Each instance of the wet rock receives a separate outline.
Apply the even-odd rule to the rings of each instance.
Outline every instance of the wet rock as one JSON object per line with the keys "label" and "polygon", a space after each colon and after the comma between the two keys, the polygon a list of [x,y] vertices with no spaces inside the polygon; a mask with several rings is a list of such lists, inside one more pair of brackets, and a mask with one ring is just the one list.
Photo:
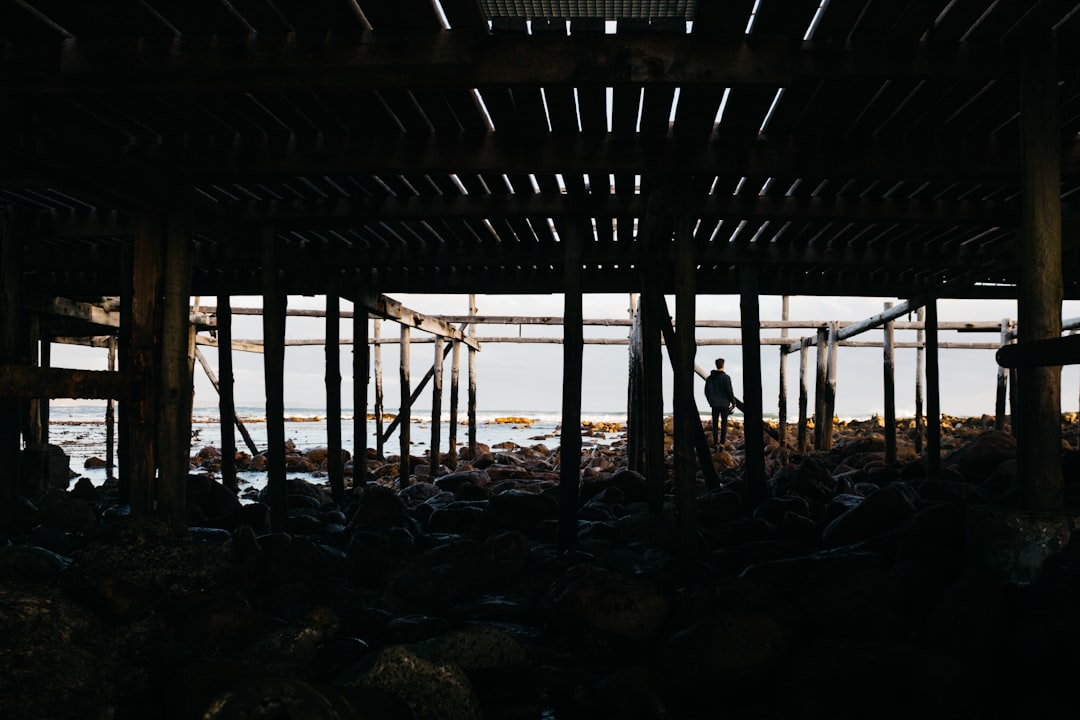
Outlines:
{"label": "wet rock", "polygon": [[27,496],[33,496],[49,489],[66,490],[75,474],[71,471],[69,458],[61,447],[52,444],[29,445],[20,452],[21,480],[20,493]]}
{"label": "wet rock", "polygon": [[234,515],[239,511],[242,504],[236,494],[221,483],[214,480],[211,476],[202,473],[196,474],[188,474],[186,489],[188,502],[197,504],[206,515],[211,518],[229,517]]}
{"label": "wet rock", "polygon": [[0,580],[19,580],[42,583],[48,583],[58,580],[60,576],[72,563],[71,559],[41,547],[21,545],[0,546]]}
{"label": "wet rock", "polygon": [[650,582],[612,572],[590,565],[580,565],[571,569],[553,585],[546,598],[552,609],[552,623],[558,627],[594,630],[626,639],[645,639],[655,637],[667,621],[671,602],[664,592]]}
{"label": "wet rock", "polygon": [[352,522],[372,527],[403,527],[407,524],[405,505],[395,492],[380,485],[369,483],[364,489],[363,495],[352,517]]}
{"label": "wet rock", "polygon": [[662,651],[662,665],[670,682],[684,692],[711,695],[718,685],[728,691],[738,688],[743,692],[764,683],[788,652],[790,644],[788,633],[774,618],[765,615],[751,614],[723,614],[703,620],[673,635],[665,644]]}
{"label": "wet rock", "polygon": [[558,503],[547,495],[518,490],[511,490],[499,494],[491,498],[488,509],[494,523],[500,527],[527,532],[536,527],[540,522],[557,517],[558,511]]}
{"label": "wet rock", "polygon": [[981,433],[942,462],[943,467],[955,466],[965,478],[973,480],[983,480],[993,474],[1000,464],[1016,457],[1016,440],[1011,434],[997,430],[989,430]]}
{"label": "wet rock", "polygon": [[835,547],[851,543],[895,528],[914,513],[918,499],[917,494],[911,487],[903,483],[895,483],[874,491],[864,499],[837,517],[822,531],[822,543],[829,547]]}
{"label": "wet rock", "polygon": [[90,504],[62,490],[55,488],[50,488],[41,496],[37,500],[37,505],[41,512],[41,523],[73,532],[89,533],[98,527],[98,518]]}

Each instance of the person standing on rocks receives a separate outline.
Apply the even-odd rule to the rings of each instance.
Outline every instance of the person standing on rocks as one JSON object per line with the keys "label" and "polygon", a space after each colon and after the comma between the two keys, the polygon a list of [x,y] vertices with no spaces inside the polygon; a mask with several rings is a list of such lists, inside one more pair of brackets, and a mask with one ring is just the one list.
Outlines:
{"label": "person standing on rocks", "polygon": [[725,443],[728,417],[735,408],[743,409],[743,404],[735,395],[731,379],[724,370],[725,360],[719,357],[715,362],[716,369],[711,372],[705,383],[705,396],[712,410],[712,437],[714,447],[718,446],[717,437],[719,430],[719,447]]}

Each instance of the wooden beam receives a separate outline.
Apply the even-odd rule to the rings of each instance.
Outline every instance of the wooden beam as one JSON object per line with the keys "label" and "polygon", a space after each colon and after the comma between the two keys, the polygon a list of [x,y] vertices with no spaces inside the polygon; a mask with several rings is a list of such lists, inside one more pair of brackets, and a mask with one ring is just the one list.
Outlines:
{"label": "wooden beam", "polygon": [[449,339],[456,340],[464,343],[474,350],[480,350],[480,344],[473,338],[469,337],[461,330],[439,319],[409,309],[397,301],[384,295],[373,296],[367,295],[362,297],[354,298],[354,302],[366,307],[368,311],[381,317],[393,320],[403,325],[420,330]]}
{"label": "wooden beam", "polygon": [[940,396],[940,362],[938,347],[936,323],[937,315],[937,298],[931,298],[926,304],[926,348],[927,418],[926,469],[928,479],[935,480],[940,479],[941,457],[941,419]]}
{"label": "wooden beam", "polygon": [[444,337],[436,338],[433,366],[432,399],[431,403],[432,413],[430,422],[431,428],[431,439],[429,449],[429,463],[432,477],[434,477],[441,463],[440,450],[441,443],[443,380],[443,361],[447,353],[451,350],[451,346],[446,346]]}
{"label": "wooden beam", "polygon": [[29,297],[24,304],[25,309],[38,313],[81,320],[100,327],[119,328],[121,322],[119,313],[108,311],[97,305],[61,297],[42,298],[38,297]]}
{"label": "wooden beam", "polygon": [[14,364],[2,364],[0,368],[0,397],[23,398],[104,399],[129,399],[135,396],[135,390],[122,374],[118,372],[83,370]]}
{"label": "wooden beam", "polygon": [[[788,352],[782,347],[779,354],[778,384],[779,388],[778,397],[778,441],[781,446],[785,445],[787,437],[787,359]],[[782,298],[782,320],[785,322],[789,320],[790,302],[790,297],[785,294]],[[781,331],[781,340],[787,339],[788,330],[785,326]]]}

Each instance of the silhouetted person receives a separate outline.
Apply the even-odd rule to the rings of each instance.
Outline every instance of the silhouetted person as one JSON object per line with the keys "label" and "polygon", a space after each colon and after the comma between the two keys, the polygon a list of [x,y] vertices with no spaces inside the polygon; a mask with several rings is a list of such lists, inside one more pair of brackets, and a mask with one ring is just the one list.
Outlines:
{"label": "silhouetted person", "polygon": [[743,404],[735,395],[731,379],[724,371],[725,360],[719,357],[715,362],[716,369],[711,372],[705,383],[705,395],[712,409],[712,425],[713,445],[717,446],[717,436],[719,430],[719,446],[726,442],[727,418],[736,407],[742,410]]}

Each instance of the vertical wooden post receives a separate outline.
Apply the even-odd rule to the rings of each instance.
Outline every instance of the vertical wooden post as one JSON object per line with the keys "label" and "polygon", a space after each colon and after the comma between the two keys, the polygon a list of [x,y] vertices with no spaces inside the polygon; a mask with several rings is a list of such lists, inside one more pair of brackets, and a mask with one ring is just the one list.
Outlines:
{"label": "vertical wooden post", "polygon": [[400,395],[398,419],[399,443],[399,487],[403,488],[410,485],[411,465],[411,330],[407,325],[400,325],[399,361],[399,375]]}
{"label": "vertical wooden post", "polygon": [[[1008,381],[1008,370],[1000,365],[997,369],[997,379],[995,399],[995,429],[1002,432],[1005,427],[1006,404]],[[1009,333],[1009,319],[1004,317],[1001,321],[1000,340],[1001,346],[1005,346],[1010,342]]]}
{"label": "vertical wooden post", "polygon": [[831,424],[831,417],[826,418],[827,408],[826,383],[827,373],[827,345],[828,331],[825,327],[817,329],[817,357],[815,396],[814,431],[814,444],[815,450],[825,449],[825,424]]}
{"label": "vertical wooden post", "polygon": [[[39,415],[38,421],[41,427],[41,431],[42,435],[41,442],[45,444],[49,443],[50,435],[50,398],[42,398],[39,403],[38,409]],[[43,331],[40,337],[40,350],[39,363],[41,367],[51,367],[51,341],[52,339],[48,331]]]}
{"label": "vertical wooden post", "polygon": [[926,371],[927,393],[927,478],[933,480],[939,479],[940,473],[941,445],[940,373],[939,368],[937,296],[930,296],[926,304],[926,339],[927,361]]}
{"label": "vertical wooden post", "polygon": [[342,448],[340,342],[340,298],[337,291],[336,283],[332,283],[325,299],[326,304],[325,374],[325,380],[328,440],[327,473],[333,499],[340,507],[344,502],[344,465]]}
{"label": "vertical wooden post", "polygon": [[581,267],[583,233],[575,225],[571,232],[563,238],[564,250],[563,284],[564,288],[563,353],[563,384],[561,410],[560,465],[558,546],[564,552],[572,547],[576,541],[581,458],[581,401],[583,354],[583,319]]}
{"label": "vertical wooden post", "polygon": [[191,417],[193,398],[194,330],[190,320],[191,281],[194,249],[188,208],[184,207],[166,219],[166,250],[164,260],[163,284],[164,296],[162,311],[160,388],[156,406],[159,455],[158,511],[175,532],[185,530],[187,508],[186,489],[190,463]]}
{"label": "vertical wooden post", "polygon": [[744,471],[749,509],[755,507],[767,498],[768,493],[765,469],[763,420],[762,412],[763,398],[761,373],[760,318],[758,288],[758,272],[756,267],[745,265],[740,270],[740,316],[743,370],[744,434],[746,453]]}
{"label": "vertical wooden post", "polygon": [[440,464],[441,428],[443,384],[443,363],[445,343],[445,339],[440,336],[436,338],[433,371],[432,409],[431,418],[431,444],[429,450],[429,464],[432,478],[434,477]]}
{"label": "vertical wooden post", "polygon": [[[467,401],[468,443],[471,457],[476,458],[477,446],[476,430],[477,426],[477,393],[476,350],[469,346],[468,353],[468,396]],[[472,317],[478,313],[474,294],[469,294],[469,313]]]}
{"label": "vertical wooden post", "polygon": [[808,448],[808,434],[807,430],[808,412],[808,401],[809,385],[808,376],[809,344],[805,338],[800,341],[800,387],[798,403],[799,409],[799,422],[797,442],[799,451],[805,453]]}
{"label": "vertical wooden post", "polygon": [[631,293],[630,300],[631,325],[628,337],[628,364],[627,437],[627,459],[629,469],[639,472],[644,472],[643,454],[645,421],[644,408],[644,377],[642,337],[642,314],[635,295]]}
{"label": "vertical wooden post", "polygon": [[155,426],[158,386],[155,376],[158,364],[156,349],[160,346],[161,316],[160,298],[164,263],[164,228],[160,217],[145,214],[140,217],[136,230],[132,268],[133,285],[130,320],[130,346],[127,359],[126,376],[141,389],[135,400],[124,408],[129,421],[127,456],[130,486],[129,492],[132,514],[147,515],[154,509],[154,481],[157,462],[157,435]]}
{"label": "vertical wooden post", "polygon": [[[11,217],[7,211],[0,210],[0,362],[12,363],[17,361],[21,305],[22,257],[22,238],[16,236]],[[0,474],[0,533],[5,533],[10,529],[20,488],[21,476],[21,442],[19,422],[20,400],[12,398],[1,398],[0,403],[0,465],[4,470]]]}
{"label": "vertical wooden post", "polygon": [[353,404],[354,411],[353,430],[353,445],[354,449],[352,482],[354,487],[361,486],[367,481],[367,424],[368,384],[370,372],[369,361],[368,314],[364,306],[357,302],[353,306]]}
{"label": "vertical wooden post", "polygon": [[[884,325],[883,352],[884,423],[885,427],[885,463],[894,464],[897,459],[897,438],[895,388],[895,355],[894,346],[895,334],[894,329],[896,324],[891,320]],[[883,307],[886,311],[893,307],[893,302],[886,302]]]}
{"label": "vertical wooden post", "polygon": [[381,319],[373,318],[373,334],[375,342],[373,347],[375,374],[375,399],[374,410],[376,430],[376,456],[380,459],[384,458],[383,420],[384,402],[382,360],[382,346],[379,341],[381,336]]}
{"label": "vertical wooden post", "polygon": [[825,449],[831,450],[833,446],[834,425],[838,364],[838,324],[835,320],[829,323],[828,346],[827,374],[826,385],[826,409],[825,416],[826,424],[823,430],[824,436],[823,444]]}
{"label": "vertical wooden post", "polygon": [[[123,249],[121,255],[121,292],[119,305],[120,309],[121,324],[117,334],[117,358],[118,364],[128,383],[137,383],[138,379],[130,374],[132,363],[132,328],[134,323],[132,308],[132,301],[134,293],[134,250]],[[118,490],[119,503],[131,505],[131,461],[130,449],[131,425],[136,414],[135,405],[139,401],[135,399],[118,401],[116,447]]]}
{"label": "vertical wooden post", "polygon": [[[106,479],[112,481],[115,475],[114,467],[115,463],[115,402],[113,398],[107,399],[105,420],[106,424]],[[108,350],[107,369],[115,372],[117,364],[117,340],[116,336],[110,336],[108,343]]]}
{"label": "vertical wooden post", "polygon": [[283,289],[276,233],[271,227],[263,233],[263,324],[264,346],[264,376],[266,400],[268,475],[267,481],[272,531],[285,532],[288,516],[288,507],[285,460],[284,403],[284,367],[287,303],[287,295]]}
{"label": "vertical wooden post", "polygon": [[[27,445],[43,445],[46,441],[43,437],[43,429],[41,421],[41,404],[48,404],[48,398],[32,398],[25,402],[26,415],[24,437]],[[41,367],[40,352],[40,320],[37,313],[29,313],[27,317],[27,333],[24,341],[27,345],[27,359],[31,365]]]}
{"label": "vertical wooden post", "polygon": [[917,455],[921,455],[923,451],[925,426],[924,419],[924,384],[926,359],[926,341],[925,320],[926,312],[925,307],[920,307],[917,312],[917,321],[920,325],[916,335],[917,346],[915,388],[915,426],[914,449]]}
{"label": "vertical wooden post", "polygon": [[[778,412],[778,442],[782,447],[786,443],[787,435],[787,355],[786,346],[781,345],[779,349],[779,373]],[[786,294],[782,299],[782,321],[789,321],[789,312],[790,298]],[[788,328],[784,326],[781,330],[781,338],[786,339],[789,334]]]}
{"label": "vertical wooden post", "polygon": [[461,342],[454,340],[452,346],[450,401],[448,450],[449,454],[449,463],[451,467],[455,467],[457,462],[458,442],[458,422],[459,400]]}
{"label": "vertical wooden post", "polygon": [[216,302],[216,321],[218,344],[218,374],[219,422],[221,441],[221,467],[223,484],[234,492],[239,491],[236,474],[236,443],[234,422],[236,422],[235,397],[235,379],[232,354],[232,325],[231,296],[226,290],[218,294]]}
{"label": "vertical wooden post", "polygon": [[645,463],[650,511],[658,516],[663,510],[666,479],[663,386],[662,380],[663,360],[660,323],[671,323],[666,313],[662,313],[663,299],[658,290],[651,288],[641,294],[644,393],[645,411]]}
{"label": "vertical wooden post", "polygon": [[[1020,262],[1018,312],[1018,329],[1020,342],[1059,338],[1061,334],[1061,309],[1063,298],[1062,260],[1061,137],[1057,68],[1056,35],[1052,29],[1030,31],[1022,41],[1023,48],[1020,97],[1021,163],[1021,230],[1015,255]],[[1023,368],[1020,372],[1019,394],[1021,423],[1017,441],[1017,484],[1021,503],[1025,508],[1055,510],[1064,506],[1064,482],[1061,458],[1061,419],[1060,366]]]}
{"label": "vertical wooden post", "polygon": [[694,362],[696,350],[695,334],[696,324],[696,264],[692,227],[685,212],[680,212],[677,221],[674,244],[675,310],[675,346],[669,350],[674,371],[673,402],[674,416],[674,460],[677,516],[682,552],[690,558],[696,551],[697,525],[696,470],[694,445],[691,433],[691,423],[697,423],[700,430],[700,417],[696,414],[693,400]]}

